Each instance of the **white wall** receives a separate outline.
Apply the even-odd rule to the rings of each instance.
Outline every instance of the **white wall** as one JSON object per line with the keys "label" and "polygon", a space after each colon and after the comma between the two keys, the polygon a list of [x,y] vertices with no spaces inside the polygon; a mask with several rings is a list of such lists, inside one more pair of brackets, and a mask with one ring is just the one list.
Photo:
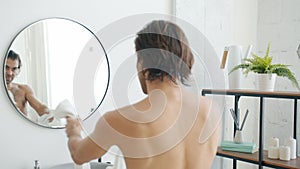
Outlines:
{"label": "white wall", "polygon": [[[300,0],[266,0],[264,1],[259,1],[259,16],[257,41],[258,39],[257,53],[263,55],[269,41],[271,46],[270,50],[270,54],[273,58],[273,63],[281,63],[291,65],[289,68],[295,73],[296,78],[300,81],[300,58],[297,56],[296,51],[300,42],[300,14],[299,12]],[[280,140],[280,145],[284,145],[284,140],[292,136],[293,128],[292,126],[293,122],[293,118],[292,114],[293,110],[293,100],[278,99],[276,100],[266,100],[265,119],[265,138],[268,139],[271,137],[278,137]],[[287,78],[277,77],[275,86],[275,90],[293,91],[297,91],[297,89],[291,85],[290,81]],[[300,144],[298,139],[298,156],[300,153]],[[297,138],[300,138],[299,124],[298,127]],[[269,144],[266,141],[266,149]],[[266,10],[268,9],[273,9],[268,12]],[[300,110],[298,105],[298,115]],[[298,125],[299,123],[299,116],[298,118]]]}
{"label": "white wall", "polygon": [[248,46],[250,44],[254,45],[256,44],[257,24],[257,16],[258,14],[257,9],[258,11],[257,6],[258,0],[231,0],[230,7],[231,5],[231,14],[230,19],[231,17],[230,36],[231,42],[229,43],[242,45],[244,46]]}
{"label": "white wall", "polygon": [[[296,54],[297,47],[300,43],[300,19],[299,10],[300,0],[237,0],[215,1],[205,0],[201,1],[195,0],[177,0],[176,7],[176,15],[185,19],[195,25],[203,34],[207,36],[217,52],[221,57],[224,46],[235,44],[246,46],[250,44],[254,46],[253,52],[260,54],[264,53],[268,42],[271,42],[271,54],[274,58],[274,62],[279,62],[290,65],[298,80],[300,80],[300,60]],[[267,100],[265,107],[265,150],[268,146],[268,139],[273,136],[280,138],[282,145],[285,139],[292,135],[292,126],[293,120],[291,115],[293,106],[292,101],[280,100]],[[240,104],[243,114],[247,108],[250,112],[244,130],[244,139],[253,142],[258,143],[258,128],[259,114],[258,99],[248,98],[240,98]],[[228,96],[227,110],[224,114],[224,139],[232,139],[233,123],[232,119],[229,114],[229,109],[233,107],[233,98]],[[276,84],[275,90],[294,91],[296,90],[287,79],[278,78]],[[253,75],[246,77],[242,77],[242,88],[254,88],[253,79]],[[239,168],[257,168],[257,166],[239,162]],[[225,160],[223,168],[231,168],[231,160]],[[298,139],[300,133],[298,130]]]}
{"label": "white wall", "polygon": [[[299,17],[300,18],[298,6],[300,5],[300,1],[296,0],[266,0],[262,1],[258,0],[233,0],[233,6],[231,15],[232,19],[231,39],[233,43],[245,45],[250,44],[254,45],[253,52],[263,55],[269,41],[271,44],[271,49],[270,53],[273,58],[274,63],[278,63],[278,62],[291,65],[291,69],[295,74],[297,79],[300,80],[299,69],[300,60],[296,54],[297,48],[300,42],[299,31],[300,27]],[[283,145],[285,139],[292,135],[292,128],[293,120],[292,116],[293,106],[293,101],[282,99],[266,99],[265,104],[265,117],[264,148],[267,149],[269,145],[267,140],[271,137],[276,137],[280,138],[280,144]],[[241,98],[240,101],[241,111],[244,113],[246,109],[251,110],[244,129],[244,139],[258,144],[259,107],[258,106],[259,100],[254,98]],[[277,78],[275,90],[290,91],[296,91],[296,88],[293,87],[287,79]],[[247,77],[242,77],[242,87],[254,89],[254,79],[252,73]],[[257,168],[257,166],[240,162],[239,163],[239,168]],[[231,129],[230,127],[225,130],[230,134],[227,134],[227,138],[232,138]],[[233,123],[230,116],[227,121],[230,125]],[[300,110],[298,106],[298,112]],[[298,138],[300,137],[298,132]]]}
{"label": "white wall", "polygon": [[[2,24],[0,33],[1,37],[0,45],[1,65],[3,65],[4,58],[6,51],[14,37],[20,30],[29,24],[37,20],[50,17],[62,17],[69,18],[82,23],[93,31],[96,32],[108,24],[123,17],[135,14],[146,13],[157,13],[170,14],[172,9],[171,0],[167,0],[163,1],[157,0],[148,1],[144,0],[110,1],[100,0],[89,0],[85,1],[79,0],[66,0],[62,1],[58,0],[47,1],[29,0],[24,1],[10,0],[2,0],[0,8],[0,20]],[[25,169],[32,168],[34,159],[39,159],[43,169],[61,163],[71,162],[67,146],[67,141],[64,129],[57,130],[42,128],[31,123],[18,114],[7,98],[3,84],[1,86],[0,93],[0,131],[1,135],[0,150],[0,168],[19,169]],[[3,73],[2,68],[0,73]]]}
{"label": "white wall", "polygon": [[216,0],[192,0],[188,1],[182,0],[176,0],[176,16],[184,19],[194,25],[198,29],[200,30],[202,34],[206,36],[221,58],[224,48],[224,46],[230,44],[230,23],[231,21],[230,16],[231,4],[231,0],[220,1]]}

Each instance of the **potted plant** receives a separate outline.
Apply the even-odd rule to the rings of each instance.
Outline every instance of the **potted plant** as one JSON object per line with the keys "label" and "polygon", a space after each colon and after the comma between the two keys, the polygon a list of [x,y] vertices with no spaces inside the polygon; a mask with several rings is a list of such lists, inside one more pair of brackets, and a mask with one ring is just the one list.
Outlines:
{"label": "potted plant", "polygon": [[[280,76],[283,77],[288,78],[295,87],[299,90],[300,90],[300,88],[296,78],[295,77],[294,73],[292,73],[288,67],[290,65],[280,64],[273,64],[272,62],[272,58],[269,54],[270,47],[270,43],[269,43],[264,57],[261,57],[253,53],[252,54],[252,58],[248,58],[244,59],[245,62],[234,67],[232,69],[229,73],[230,74],[234,71],[238,69],[242,69],[244,74],[247,76],[249,72],[253,72],[257,74],[257,78],[256,82],[259,89],[259,90],[263,90],[272,91],[274,87],[275,81],[276,76]],[[268,81],[269,81],[274,84],[268,84],[267,80]]]}

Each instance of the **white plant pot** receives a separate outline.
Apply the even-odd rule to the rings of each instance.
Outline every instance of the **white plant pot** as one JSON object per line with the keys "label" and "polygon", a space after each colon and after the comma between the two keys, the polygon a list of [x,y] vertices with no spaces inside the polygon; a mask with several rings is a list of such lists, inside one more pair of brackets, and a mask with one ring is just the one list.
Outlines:
{"label": "white plant pot", "polygon": [[256,82],[255,80],[256,89],[262,91],[274,91],[275,84],[277,75],[275,74],[256,74],[255,76],[256,78],[255,77]]}

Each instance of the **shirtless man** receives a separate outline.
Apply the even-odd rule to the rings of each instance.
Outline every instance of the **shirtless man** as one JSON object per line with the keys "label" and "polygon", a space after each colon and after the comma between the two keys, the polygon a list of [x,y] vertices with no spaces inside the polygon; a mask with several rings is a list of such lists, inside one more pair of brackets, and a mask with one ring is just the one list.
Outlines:
{"label": "shirtless man", "polygon": [[6,83],[8,91],[14,101],[17,108],[26,116],[28,115],[27,106],[28,102],[32,108],[37,112],[40,117],[44,114],[48,114],[49,112],[48,107],[40,102],[34,95],[33,91],[28,85],[13,83],[14,78],[17,76],[20,71],[20,69],[22,65],[20,57],[18,54],[11,50],[10,50],[6,60],[5,75]]}
{"label": "shirtless man", "polygon": [[67,118],[66,132],[69,139],[68,144],[71,155],[75,163],[82,164],[91,160],[96,159],[104,155],[111,146],[116,145],[120,148],[124,156],[127,169],[157,169],[161,168],[168,169],[209,169],[211,166],[216,153],[219,135],[219,123],[212,128],[211,134],[203,141],[198,141],[208,118],[212,103],[210,99],[196,95],[186,90],[183,86],[190,75],[192,66],[194,61],[192,53],[187,44],[186,38],[182,30],[176,25],[167,21],[153,21],[137,34],[135,44],[138,58],[137,67],[140,83],[144,93],[149,96],[135,104],[124,107],[107,113],[99,119],[94,130],[88,137],[82,138],[81,135],[82,128],[79,120],[71,117]]}

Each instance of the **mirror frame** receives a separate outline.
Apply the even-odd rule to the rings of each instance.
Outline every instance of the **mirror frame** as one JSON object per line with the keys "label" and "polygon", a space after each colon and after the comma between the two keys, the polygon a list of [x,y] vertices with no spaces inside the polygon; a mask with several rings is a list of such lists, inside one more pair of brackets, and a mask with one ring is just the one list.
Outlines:
{"label": "mirror frame", "polygon": [[34,21],[27,25],[18,32],[11,41],[6,51],[4,59],[2,71],[3,71],[2,76],[4,88],[7,96],[10,102],[16,111],[24,118],[32,123],[36,125],[44,128],[55,129],[63,129],[66,127],[64,126],[49,126],[43,125],[30,119],[23,114],[16,106],[14,102],[10,96],[8,92],[7,85],[6,86],[5,71],[6,71],[5,67],[8,54],[14,42],[21,33],[28,28],[33,25],[46,20],[52,19],[56,19],[65,20],[71,22],[80,26],[90,33],[99,43],[105,55],[105,59],[107,64],[107,72],[108,70],[107,78],[107,82],[103,96],[97,106],[88,116],[83,118],[82,121],[86,120],[92,116],[98,109],[102,103],[107,93],[109,85],[110,79],[110,67],[108,58],[107,53],[103,45],[95,33],[94,33],[86,26],[79,22],[72,19],[61,17],[47,17],[49,18],[45,18]]}

